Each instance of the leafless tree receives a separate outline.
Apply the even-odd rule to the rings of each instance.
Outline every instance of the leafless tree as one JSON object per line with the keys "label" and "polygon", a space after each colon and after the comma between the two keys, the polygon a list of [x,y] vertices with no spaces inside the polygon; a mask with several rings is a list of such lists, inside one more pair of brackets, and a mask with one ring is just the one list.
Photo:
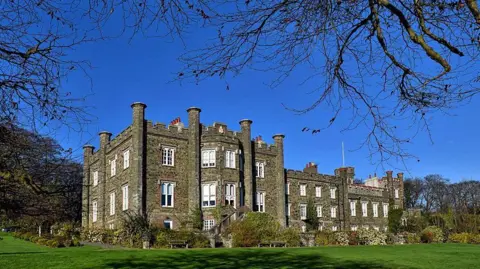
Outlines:
{"label": "leafless tree", "polygon": [[480,14],[477,1],[416,0],[410,1],[366,0],[342,0],[304,1],[294,0],[272,1],[232,1],[224,0],[146,1],[111,1],[109,7],[115,10],[119,9],[136,33],[158,23],[169,25],[170,33],[182,34],[188,24],[202,25],[218,34],[203,48],[190,50],[179,59],[185,63],[185,67],[178,75],[180,79],[193,79],[198,82],[215,75],[226,79],[248,68],[261,71],[273,71],[279,74],[271,83],[272,88],[277,86],[301,67],[309,67],[311,71],[304,78],[315,80],[316,96],[312,105],[305,108],[287,108],[297,113],[306,113],[318,107],[330,108],[331,119],[320,126],[309,126],[302,130],[317,133],[332,125],[340,117],[348,118],[349,122],[343,129],[348,131],[364,125],[368,131],[362,144],[370,149],[371,157],[378,156],[381,162],[387,161],[392,157],[413,157],[405,148],[419,132],[426,131],[430,136],[429,125],[430,115],[437,111],[446,112],[463,103],[479,92],[478,67]]}

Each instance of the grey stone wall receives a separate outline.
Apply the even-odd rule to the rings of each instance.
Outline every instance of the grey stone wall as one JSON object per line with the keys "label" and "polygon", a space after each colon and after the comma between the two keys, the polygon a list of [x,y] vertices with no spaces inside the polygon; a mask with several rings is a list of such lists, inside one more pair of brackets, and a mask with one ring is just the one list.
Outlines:
{"label": "grey stone wall", "polygon": [[[403,206],[403,173],[398,173],[396,179],[392,177],[391,171],[387,172],[385,188],[376,188],[353,185],[354,167],[337,168],[332,176],[318,173],[316,165],[307,165],[304,171],[284,170],[284,135],[273,135],[273,144],[268,144],[260,139],[253,141],[251,131],[252,120],[240,120],[238,131],[230,130],[226,124],[216,122],[211,127],[200,122],[200,108],[188,108],[188,128],[181,126],[172,126],[145,120],[145,104],[136,103],[132,104],[132,124],[114,138],[107,132],[100,132],[100,147],[96,152],[88,144],[84,149],[84,176],[82,226],[109,228],[111,224],[117,225],[122,216],[122,186],[129,184],[129,209],[140,212],[148,212],[155,225],[162,226],[165,219],[172,220],[174,228],[178,228],[187,218],[191,209],[197,207],[202,209],[204,219],[214,218],[214,207],[202,208],[202,183],[212,182],[216,183],[216,206],[225,205],[225,184],[235,184],[235,207],[245,206],[256,211],[256,191],[265,192],[265,212],[275,216],[282,225],[300,227],[305,225],[300,218],[300,204],[307,204],[310,197],[316,205],[323,206],[322,215],[319,219],[321,226],[327,229],[337,225],[338,230],[349,230],[353,225],[385,228],[387,221],[383,216],[383,203],[388,203],[394,196],[394,189],[399,189],[399,199],[393,199],[395,205]],[[161,182],[174,182],[174,207],[161,207]],[[215,149],[216,153],[215,167],[202,168],[201,149]],[[162,147],[174,148],[174,166],[162,165]],[[226,167],[226,151],[235,151],[235,168]],[[256,177],[256,161],[265,162],[264,178]],[[98,222],[92,223],[92,201],[98,201]],[[130,163],[129,168],[123,169],[123,154],[127,149],[130,153]],[[115,191],[115,215],[110,215],[110,195]],[[368,201],[368,216],[363,218],[360,201]],[[350,201],[357,201],[357,216],[351,216]],[[110,162],[116,158],[116,175],[111,177]],[[300,184],[306,184],[306,196],[300,196]],[[93,187],[93,174],[97,170],[99,184]],[[373,203],[378,203],[378,217],[373,217]],[[332,218],[329,211],[333,205],[337,208],[336,217]],[[330,187],[336,188],[335,199],[330,198]],[[316,186],[322,187],[321,197],[316,197]],[[287,216],[287,207],[290,203],[290,216]],[[286,184],[289,184],[289,194],[286,194]]]}

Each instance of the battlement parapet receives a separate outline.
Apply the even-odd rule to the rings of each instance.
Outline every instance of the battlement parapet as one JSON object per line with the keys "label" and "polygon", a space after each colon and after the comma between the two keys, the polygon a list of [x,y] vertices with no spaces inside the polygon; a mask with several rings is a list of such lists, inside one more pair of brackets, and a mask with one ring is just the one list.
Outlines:
{"label": "battlement parapet", "polygon": [[171,137],[186,139],[188,139],[188,133],[189,129],[184,127],[183,124],[173,125],[167,125],[163,123],[156,122],[154,125],[152,121],[147,121],[147,133],[154,134]]}
{"label": "battlement parapet", "polygon": [[287,179],[291,178],[296,179],[300,179],[316,181],[323,182],[328,181],[332,183],[335,183],[340,182],[340,178],[336,177],[336,176],[324,174],[316,173],[317,174],[312,173],[308,173],[298,170],[288,169],[287,172]]}
{"label": "battlement parapet", "polygon": [[364,195],[381,197],[383,196],[385,189],[383,188],[379,188],[370,186],[360,185],[355,184],[353,185],[349,185],[348,188],[348,193],[351,194]]}
{"label": "battlement parapet", "polygon": [[112,139],[109,142],[106,146],[106,151],[108,152],[115,148],[122,143],[131,137],[132,133],[132,126],[129,126]]}

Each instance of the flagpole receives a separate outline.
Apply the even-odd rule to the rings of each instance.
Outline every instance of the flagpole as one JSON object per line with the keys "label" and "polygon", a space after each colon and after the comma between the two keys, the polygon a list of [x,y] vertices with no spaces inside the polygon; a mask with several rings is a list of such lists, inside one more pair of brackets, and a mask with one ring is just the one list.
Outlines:
{"label": "flagpole", "polygon": [[344,144],[342,140],[342,167],[345,167],[345,163],[344,148]]}

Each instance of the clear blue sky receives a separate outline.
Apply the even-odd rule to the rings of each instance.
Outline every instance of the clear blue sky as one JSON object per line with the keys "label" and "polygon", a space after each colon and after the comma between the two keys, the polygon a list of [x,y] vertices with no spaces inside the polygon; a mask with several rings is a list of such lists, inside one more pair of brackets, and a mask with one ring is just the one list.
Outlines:
{"label": "clear blue sky", "polygon": [[[96,116],[95,121],[88,125],[84,133],[58,133],[57,138],[65,148],[72,147],[75,151],[76,156],[81,156],[81,145],[88,143],[98,146],[98,132],[104,130],[110,131],[115,136],[131,123],[131,103],[139,101],[147,104],[146,118],[155,122],[167,123],[176,117],[181,117],[183,121],[187,120],[186,108],[193,106],[202,108],[201,119],[202,123],[209,125],[216,121],[226,123],[230,129],[239,130],[239,120],[246,118],[253,120],[252,136],[262,135],[268,143],[272,142],[272,135],[276,133],[285,133],[285,164],[287,168],[302,169],[307,162],[312,161],[317,163],[321,173],[331,174],[342,164],[341,143],[345,143],[346,165],[356,167],[356,177],[364,179],[375,172],[381,174],[388,169],[392,169],[395,174],[401,171],[394,167],[376,167],[370,164],[367,157],[369,152],[366,148],[351,153],[350,150],[357,148],[365,135],[364,130],[355,130],[344,133],[339,132],[346,122],[337,121],[335,126],[322,133],[314,135],[301,132],[302,127],[322,124],[332,116],[320,108],[305,115],[297,116],[281,107],[282,102],[292,106],[301,107],[313,101],[314,96],[306,94],[309,89],[298,85],[304,77],[290,79],[276,89],[272,89],[266,85],[274,75],[259,72],[247,71],[235,78],[229,80],[231,90],[227,91],[225,82],[216,78],[203,82],[198,85],[190,84],[169,83],[182,66],[176,59],[185,49],[178,41],[155,39],[146,39],[139,36],[129,43],[127,37],[82,46],[71,56],[91,61],[94,68],[88,71],[93,83],[93,88],[87,79],[80,74],[72,75],[64,87],[78,96],[88,95],[85,105],[94,107],[88,111]],[[420,158],[420,162],[413,160],[407,163],[410,172],[407,176],[424,176],[431,173],[437,173],[456,181],[468,178],[480,179],[480,160],[479,156],[480,142],[478,134],[480,130],[478,117],[480,110],[480,96],[467,105],[454,111],[456,115],[451,117],[435,116],[431,123],[434,144],[430,143],[428,137],[424,134],[417,136],[410,150]],[[200,46],[204,40],[201,33],[192,33],[187,40],[191,46]]]}

